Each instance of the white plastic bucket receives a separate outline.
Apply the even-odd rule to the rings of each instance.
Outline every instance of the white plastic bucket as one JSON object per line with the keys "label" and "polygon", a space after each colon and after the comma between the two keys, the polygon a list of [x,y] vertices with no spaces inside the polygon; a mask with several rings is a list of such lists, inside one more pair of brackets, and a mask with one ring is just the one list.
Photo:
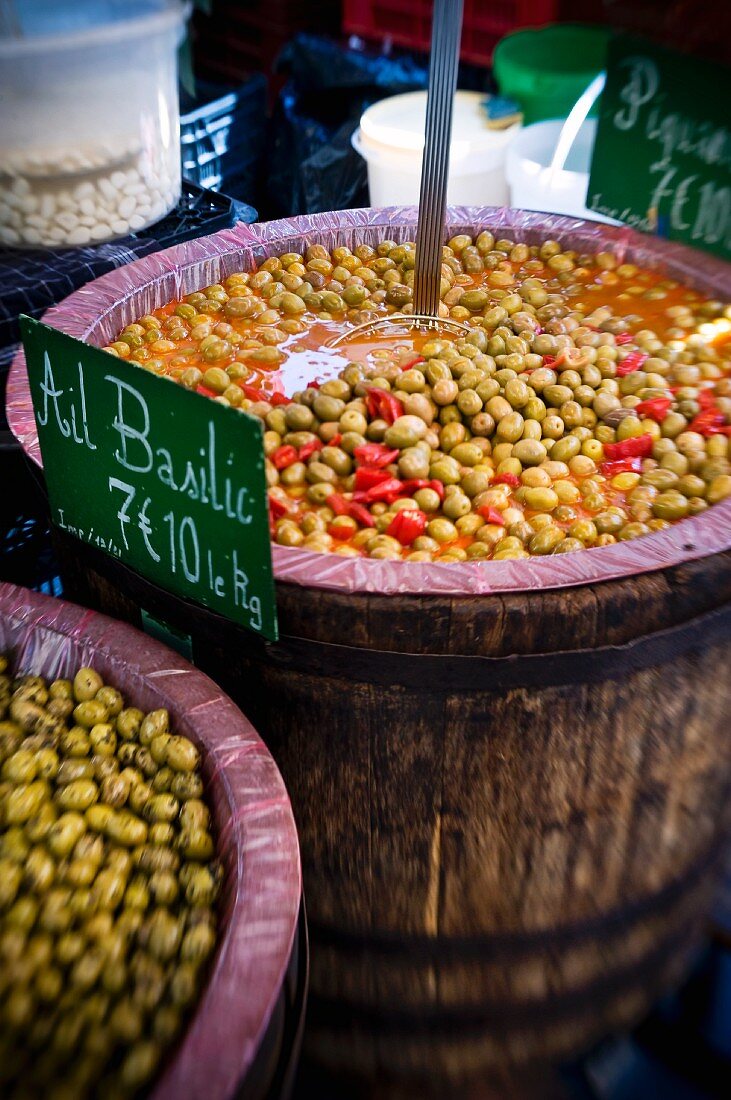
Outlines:
{"label": "white plastic bucket", "polygon": [[[352,140],[353,146],[367,161],[370,202],[373,207],[418,204],[424,138],[426,107],[426,91],[421,91],[390,97],[373,105],[365,111]],[[519,128],[515,125],[503,130],[489,129],[483,103],[487,97],[482,93],[459,91],[455,93],[447,202],[458,205],[507,205],[509,196],[505,172],[507,146]]]}
{"label": "white plastic bucket", "polygon": [[523,128],[515,137],[507,153],[506,173],[511,207],[573,216],[616,225],[620,223],[589,210],[586,206],[586,200],[592,151],[596,134],[596,119],[586,119],[580,127],[562,168],[552,170],[551,164],[565,120],[553,120],[536,123]]}

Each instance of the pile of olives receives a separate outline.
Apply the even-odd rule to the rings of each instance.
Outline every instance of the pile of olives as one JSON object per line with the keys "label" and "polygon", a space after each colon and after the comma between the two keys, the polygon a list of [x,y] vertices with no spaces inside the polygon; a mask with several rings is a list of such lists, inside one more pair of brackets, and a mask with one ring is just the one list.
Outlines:
{"label": "pile of olives", "polygon": [[199,752],[191,741],[172,732],[166,709],[144,713],[131,705],[92,668],[80,668],[74,678],[47,682],[40,676],[10,674],[8,658],[0,656],[0,1095],[11,1100],[82,1100],[93,1097],[115,1100],[140,1095],[148,1088],[196,999],[216,942],[216,902],[222,876],[211,831],[211,814],[205,802]]}

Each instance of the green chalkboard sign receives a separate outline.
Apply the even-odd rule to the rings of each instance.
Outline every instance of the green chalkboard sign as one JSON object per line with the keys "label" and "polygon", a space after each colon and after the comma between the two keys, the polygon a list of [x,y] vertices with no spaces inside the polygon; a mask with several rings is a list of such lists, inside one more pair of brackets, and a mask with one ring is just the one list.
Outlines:
{"label": "green chalkboard sign", "polygon": [[22,334],[53,522],[59,527],[123,561],[163,589],[198,602],[272,640],[278,639],[265,480],[261,422],[257,418],[218,404],[24,316],[20,318]]}
{"label": "green chalkboard sign", "polygon": [[725,67],[662,48],[634,36],[619,35],[610,43],[607,62],[607,82],[603,92],[587,198],[587,207],[639,229],[711,251],[724,258],[731,256],[731,130],[729,114],[731,71]]}

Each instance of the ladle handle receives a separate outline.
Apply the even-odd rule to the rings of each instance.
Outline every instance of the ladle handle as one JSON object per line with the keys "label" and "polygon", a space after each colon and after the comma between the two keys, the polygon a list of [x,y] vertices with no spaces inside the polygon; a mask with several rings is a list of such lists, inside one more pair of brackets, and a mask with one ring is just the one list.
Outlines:
{"label": "ladle handle", "polygon": [[454,95],[456,88],[463,13],[463,0],[434,0],[424,148],[418,216],[414,278],[414,313],[434,317],[438,316],[440,297],[442,239],[444,231]]}

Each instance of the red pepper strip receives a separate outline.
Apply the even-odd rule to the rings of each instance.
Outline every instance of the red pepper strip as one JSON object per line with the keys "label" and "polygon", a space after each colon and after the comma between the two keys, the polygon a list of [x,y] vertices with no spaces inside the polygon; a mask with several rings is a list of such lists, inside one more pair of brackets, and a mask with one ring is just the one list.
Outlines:
{"label": "red pepper strip", "polygon": [[436,492],[442,503],[445,498],[445,488],[443,482],[437,479],[431,479],[428,484],[428,488],[429,488]]}
{"label": "red pepper strip", "polygon": [[626,458],[603,462],[600,467],[600,472],[606,477],[610,478],[619,473],[626,472],[635,472],[640,473],[642,469],[642,459],[639,457],[628,457]]}
{"label": "red pepper strip", "polygon": [[402,482],[403,489],[406,494],[409,495],[421,489],[432,487],[432,483],[429,480],[420,478],[413,478],[411,479],[407,479]]}
{"label": "red pepper strip", "polygon": [[339,445],[342,441],[342,433],[337,432],[330,440],[328,445],[335,446]]}
{"label": "red pepper strip", "polygon": [[268,499],[270,515],[276,519],[288,514],[289,510],[287,506],[283,501],[276,497],[269,495]]}
{"label": "red pepper strip", "polygon": [[664,397],[657,397],[640,402],[634,409],[635,413],[649,418],[659,423],[664,420],[672,404],[672,399]]}
{"label": "red pepper strip", "polygon": [[239,383],[240,387],[247,398],[253,401],[265,400],[266,398],[260,389],[248,383]]}
{"label": "red pepper strip", "polygon": [[620,333],[615,336],[615,346],[622,346],[632,342],[634,338],[633,334],[627,331]]}
{"label": "red pepper strip", "polygon": [[543,366],[547,368],[552,369],[557,361],[557,357],[550,355],[543,355]]}
{"label": "red pepper strip", "polygon": [[337,515],[345,515],[349,514],[349,503],[341,494],[333,493],[327,497],[327,504],[333,511]]}
{"label": "red pepper strip", "polygon": [[341,541],[349,539],[354,533],[352,527],[338,522],[337,517],[327,530],[331,536]]}
{"label": "red pepper strip", "polygon": [[484,518],[487,523],[501,526],[505,526],[505,520],[501,512],[497,509],[487,505],[483,505],[477,509],[478,514]]}
{"label": "red pepper strip", "polygon": [[[369,504],[378,501],[384,501],[392,504],[394,500],[403,495],[403,483],[399,480],[395,478],[390,478],[364,492],[355,492],[352,498],[358,502]],[[332,497],[328,497],[329,502]]]}
{"label": "red pepper strip", "polygon": [[372,443],[370,444],[365,444],[355,448],[354,455],[357,463],[367,466],[381,468],[389,464],[397,459],[399,454],[398,449],[390,449],[379,443]]}
{"label": "red pepper strip", "polygon": [[375,527],[375,520],[367,508],[357,502],[351,501],[348,507],[348,515],[359,523],[365,527]]}
{"label": "red pepper strip", "polygon": [[320,388],[320,384],[318,381],[314,380],[307,383],[307,388],[311,388],[318,389]]}
{"label": "red pepper strip", "polygon": [[714,407],[706,409],[697,415],[690,423],[687,430],[695,432],[707,437],[717,434],[729,434],[726,429],[725,418],[723,413],[718,409]]}
{"label": "red pepper strip", "polygon": [[269,399],[272,406],[277,406],[286,405],[292,403],[292,399],[283,394],[284,393],[274,392]]}
{"label": "red pepper strip", "polygon": [[406,509],[398,512],[386,530],[386,534],[396,539],[404,546],[409,546],[415,539],[423,534],[427,525],[427,516],[423,511],[414,509]]}
{"label": "red pepper strip", "polygon": [[647,433],[636,437],[631,437],[620,442],[604,444],[604,454],[608,460],[650,456],[655,440],[651,434]]}
{"label": "red pepper strip", "polygon": [[300,461],[305,461],[313,454],[322,450],[324,445],[320,439],[316,439],[302,445],[299,449],[298,456]]}
{"label": "red pepper strip", "polygon": [[715,395],[712,389],[707,388],[700,391],[697,396],[697,401],[702,411],[715,407],[716,403],[715,399]]}
{"label": "red pepper strip", "polygon": [[327,504],[334,511],[336,515],[348,515],[364,526],[371,527],[375,527],[375,521],[368,510],[356,502],[347,500],[340,494],[334,493],[327,497]]}
{"label": "red pepper strip", "polygon": [[289,445],[285,445],[277,448],[271,455],[271,459],[277,470],[282,470],[292,465],[299,460],[299,455],[297,449],[293,446]]}
{"label": "red pepper strip", "polygon": [[623,377],[639,369],[649,357],[649,354],[641,351],[635,351],[629,353],[617,366],[616,373],[618,377]]}
{"label": "red pepper strip", "polygon": [[411,369],[421,363],[425,362],[425,358],[422,356],[417,356],[417,357],[401,365],[401,370],[403,371]]}
{"label": "red pepper strip", "polygon": [[519,478],[516,475],[508,473],[503,473],[498,475],[493,479],[492,484],[505,484],[513,488],[517,488],[520,484]]}
{"label": "red pepper strip", "polygon": [[361,466],[356,469],[355,478],[355,489],[358,491],[365,491],[392,478],[387,470],[381,469],[375,467]]}
{"label": "red pepper strip", "polygon": [[201,384],[198,384],[195,389],[196,392],[207,397],[217,397],[218,395],[215,391]]}
{"label": "red pepper strip", "polygon": [[393,424],[395,420],[404,415],[404,408],[401,402],[389,392],[377,387],[366,388],[366,402],[369,415],[374,419],[382,419],[389,424]]}

